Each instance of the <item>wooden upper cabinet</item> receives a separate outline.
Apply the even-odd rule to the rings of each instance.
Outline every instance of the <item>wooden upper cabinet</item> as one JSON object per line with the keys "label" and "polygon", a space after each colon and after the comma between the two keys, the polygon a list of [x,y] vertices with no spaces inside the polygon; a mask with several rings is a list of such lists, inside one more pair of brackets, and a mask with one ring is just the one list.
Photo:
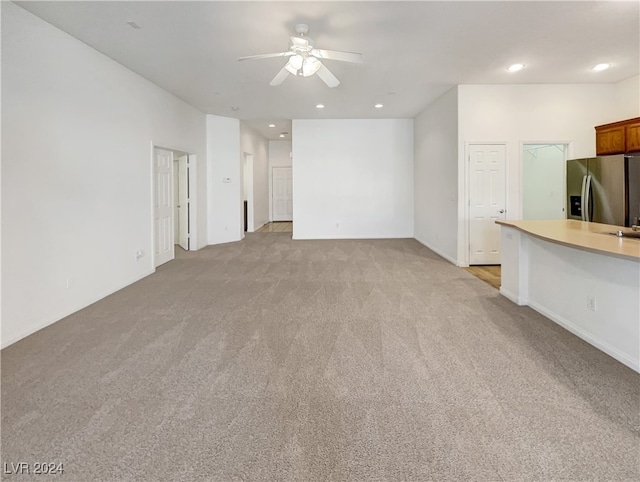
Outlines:
{"label": "wooden upper cabinet", "polygon": [[609,127],[601,129],[596,128],[596,155],[602,155],[624,153],[625,151],[625,126],[616,126],[614,127]]}
{"label": "wooden upper cabinet", "polygon": [[636,118],[596,127],[596,155],[601,155],[618,154],[627,152],[640,151],[640,118]]}
{"label": "wooden upper cabinet", "polygon": [[625,131],[626,147],[626,152],[640,151],[640,118],[634,123],[628,124]]}

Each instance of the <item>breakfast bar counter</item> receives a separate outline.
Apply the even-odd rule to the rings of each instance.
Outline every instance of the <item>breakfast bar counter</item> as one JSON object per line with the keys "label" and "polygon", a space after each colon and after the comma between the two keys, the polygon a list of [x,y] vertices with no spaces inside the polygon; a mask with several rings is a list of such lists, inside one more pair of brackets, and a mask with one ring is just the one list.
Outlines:
{"label": "breakfast bar counter", "polygon": [[640,239],[635,239],[615,236],[613,233],[620,231],[628,233],[635,233],[629,228],[596,223],[571,220],[539,220],[499,221],[495,222],[505,226],[510,226],[530,235],[552,242],[576,248],[632,259],[640,259]]}
{"label": "breakfast bar counter", "polygon": [[629,228],[571,220],[525,220],[521,221],[497,221],[501,226],[501,294],[518,304],[529,306],[636,371],[640,371],[640,239],[621,237],[611,234],[618,231],[631,232]]}

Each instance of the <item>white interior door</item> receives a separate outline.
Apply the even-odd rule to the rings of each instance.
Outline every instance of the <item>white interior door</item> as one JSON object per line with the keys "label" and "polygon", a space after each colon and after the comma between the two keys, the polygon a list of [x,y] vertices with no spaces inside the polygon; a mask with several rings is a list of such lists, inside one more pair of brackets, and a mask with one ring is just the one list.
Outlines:
{"label": "white interior door", "polygon": [[189,187],[189,157],[185,155],[178,158],[178,202],[177,206],[178,210],[178,244],[185,250],[189,250],[189,222],[190,210]]}
{"label": "white interior door", "polygon": [[505,175],[506,153],[506,145],[469,145],[469,265],[486,265],[500,264],[500,227],[494,222],[499,219],[505,219],[506,205],[506,179]]}
{"label": "white interior door", "polygon": [[154,149],[154,180],[153,184],[154,210],[154,263],[155,267],[174,259],[174,244],[173,207],[173,181],[172,177],[173,165],[173,152],[161,149]]}
{"label": "white interior door", "polygon": [[273,221],[293,221],[292,198],[292,167],[274,167],[272,174],[272,188],[273,198],[272,202],[273,212]]}

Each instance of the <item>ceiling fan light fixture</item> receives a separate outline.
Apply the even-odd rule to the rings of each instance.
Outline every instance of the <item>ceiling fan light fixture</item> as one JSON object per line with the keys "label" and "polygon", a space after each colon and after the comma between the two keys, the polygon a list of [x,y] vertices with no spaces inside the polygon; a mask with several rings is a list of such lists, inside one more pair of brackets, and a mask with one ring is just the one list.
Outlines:
{"label": "ceiling fan light fixture", "polygon": [[319,70],[322,64],[317,58],[313,57],[309,57],[304,60],[302,67],[302,76],[307,77],[313,75]]}
{"label": "ceiling fan light fixture", "polygon": [[302,67],[304,62],[304,58],[300,55],[295,55],[290,57],[285,67],[292,75],[297,75]]}

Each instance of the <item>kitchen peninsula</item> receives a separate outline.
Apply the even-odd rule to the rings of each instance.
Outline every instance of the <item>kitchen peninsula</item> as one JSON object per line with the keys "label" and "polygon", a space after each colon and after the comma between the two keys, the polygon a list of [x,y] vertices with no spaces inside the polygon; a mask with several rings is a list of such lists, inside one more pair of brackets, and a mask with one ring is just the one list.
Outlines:
{"label": "kitchen peninsula", "polygon": [[636,371],[640,372],[640,239],[624,238],[610,234],[618,231],[631,232],[630,228],[571,220],[526,220],[522,221],[497,221],[501,226],[501,294],[519,305],[527,305]]}

